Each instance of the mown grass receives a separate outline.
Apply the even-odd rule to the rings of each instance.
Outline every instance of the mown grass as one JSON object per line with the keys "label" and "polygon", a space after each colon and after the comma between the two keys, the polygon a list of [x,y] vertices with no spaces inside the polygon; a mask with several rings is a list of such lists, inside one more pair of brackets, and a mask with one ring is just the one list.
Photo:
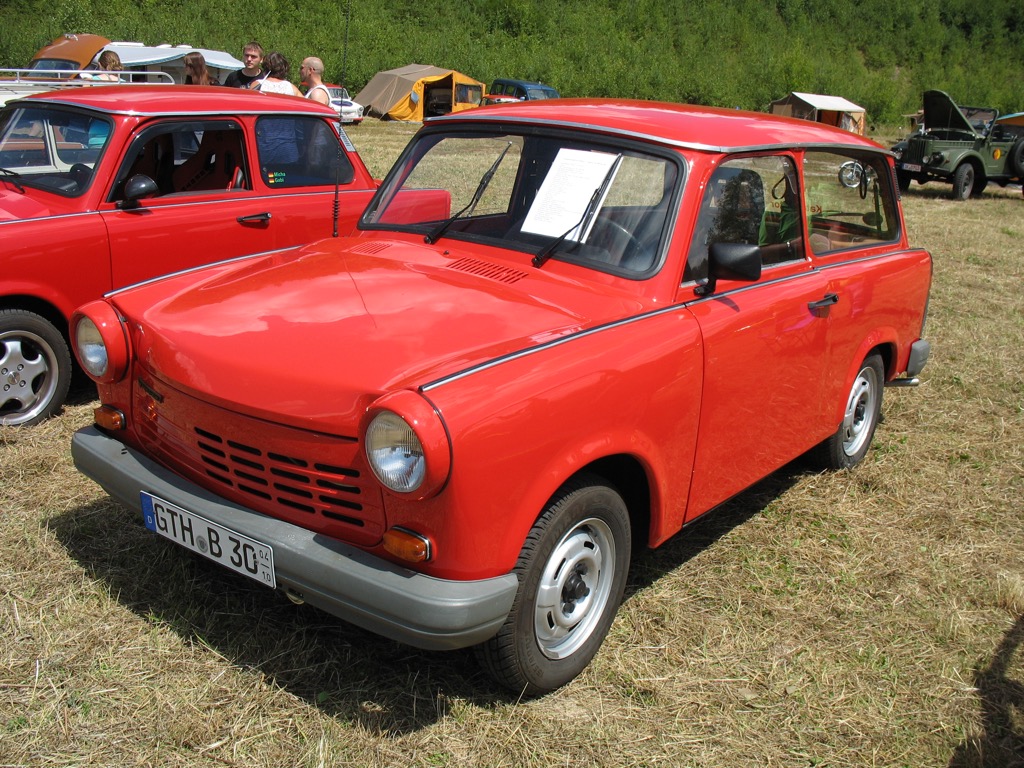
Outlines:
{"label": "mown grass", "polygon": [[[83,386],[62,416],[34,429],[0,431],[0,765],[319,766],[1007,766],[1024,764],[1024,525],[1019,508],[1024,489],[1024,299],[1021,294],[1024,206],[1019,189],[991,190],[983,199],[955,204],[941,186],[915,187],[904,197],[912,241],[933,250],[936,266],[928,334],[935,351],[918,389],[886,391],[885,418],[866,462],[851,473],[815,474],[798,464],[784,469],[634,565],[626,602],[602,651],[581,678],[546,698],[522,703],[495,689],[466,652],[427,654],[379,638],[243,581],[160,541],[73,469],[67,450],[71,433],[90,421],[91,393]],[[381,175],[413,132],[408,126],[369,123],[349,132],[374,174]]]}

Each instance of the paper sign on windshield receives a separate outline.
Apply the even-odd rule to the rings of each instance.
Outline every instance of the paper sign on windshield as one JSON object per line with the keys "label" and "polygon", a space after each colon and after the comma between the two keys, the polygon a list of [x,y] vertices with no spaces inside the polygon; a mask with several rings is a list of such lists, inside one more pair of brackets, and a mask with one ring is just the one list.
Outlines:
{"label": "paper sign on windshield", "polygon": [[[567,240],[578,241],[586,238],[589,233],[596,211],[600,209],[611,183],[620,155],[562,148],[559,152],[551,166],[523,224],[522,231],[534,234],[556,237],[563,236]],[[584,215],[595,192],[604,184],[604,193],[594,206],[588,219],[584,221]]]}

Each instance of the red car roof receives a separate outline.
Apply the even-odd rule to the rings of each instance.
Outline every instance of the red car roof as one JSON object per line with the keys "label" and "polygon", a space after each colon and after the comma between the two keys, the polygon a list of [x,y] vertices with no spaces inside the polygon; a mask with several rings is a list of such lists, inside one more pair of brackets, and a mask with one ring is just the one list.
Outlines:
{"label": "red car roof", "polygon": [[28,96],[25,100],[53,102],[83,106],[109,112],[154,115],[186,113],[192,115],[207,113],[222,114],[291,112],[298,110],[315,112],[337,118],[336,112],[329,107],[305,98],[223,87],[162,85],[111,85],[94,87],[68,88]]}
{"label": "red car roof", "polygon": [[484,121],[557,123],[573,128],[626,134],[672,144],[732,152],[744,148],[781,147],[816,145],[842,145],[880,149],[877,143],[847,131],[819,123],[759,113],[703,106],[632,100],[592,99],[555,99],[521,102],[509,105],[497,104],[430,119],[428,123],[453,121],[464,122]]}

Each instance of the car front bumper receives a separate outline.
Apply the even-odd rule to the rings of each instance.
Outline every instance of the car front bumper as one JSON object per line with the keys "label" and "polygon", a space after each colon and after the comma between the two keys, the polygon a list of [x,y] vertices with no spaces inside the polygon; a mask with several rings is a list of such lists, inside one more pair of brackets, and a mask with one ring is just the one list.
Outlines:
{"label": "car front bumper", "polygon": [[141,492],[147,492],[272,547],[278,587],[297,598],[370,631],[413,646],[433,650],[449,650],[481,643],[494,635],[506,619],[519,583],[513,573],[485,580],[459,581],[433,578],[402,567],[337,540],[255,512],[225,500],[175,474],[92,426],[79,430],[72,439],[72,454],[76,468],[96,482],[120,504],[142,515]]}

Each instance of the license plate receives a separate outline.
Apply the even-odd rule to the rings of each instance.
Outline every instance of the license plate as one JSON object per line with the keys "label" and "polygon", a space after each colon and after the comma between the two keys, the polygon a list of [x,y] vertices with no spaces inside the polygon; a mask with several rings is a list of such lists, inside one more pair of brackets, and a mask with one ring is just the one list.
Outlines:
{"label": "license plate", "polygon": [[141,498],[145,526],[152,531],[231,570],[253,579],[272,588],[276,587],[272,548],[249,537],[231,530],[171,503],[142,491]]}
{"label": "license plate", "polygon": [[922,170],[922,166],[918,164],[906,163],[902,163],[900,167],[904,170],[912,172],[919,172]]}

